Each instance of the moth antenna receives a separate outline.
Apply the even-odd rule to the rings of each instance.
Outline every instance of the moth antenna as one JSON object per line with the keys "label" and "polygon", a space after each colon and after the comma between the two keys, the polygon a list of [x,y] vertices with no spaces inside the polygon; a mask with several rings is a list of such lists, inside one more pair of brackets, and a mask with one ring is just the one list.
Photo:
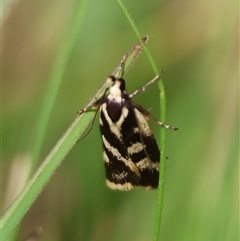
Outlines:
{"label": "moth antenna", "polygon": [[136,95],[144,91],[145,91],[146,87],[147,87],[152,84],[160,78],[163,73],[163,72],[164,71],[160,70],[159,74],[156,76],[146,84],[142,87],[136,90],[131,94],[128,96],[131,98],[135,95]]}
{"label": "moth antenna", "polygon": [[[129,70],[133,63],[137,58],[141,52],[142,48],[142,43],[144,43],[145,45],[149,38],[150,37],[146,36],[142,38],[142,42],[137,43],[132,49],[125,54],[120,62],[116,68],[111,72],[110,76],[114,76],[117,78],[121,77]],[[128,59],[128,63],[126,66],[126,62]]]}

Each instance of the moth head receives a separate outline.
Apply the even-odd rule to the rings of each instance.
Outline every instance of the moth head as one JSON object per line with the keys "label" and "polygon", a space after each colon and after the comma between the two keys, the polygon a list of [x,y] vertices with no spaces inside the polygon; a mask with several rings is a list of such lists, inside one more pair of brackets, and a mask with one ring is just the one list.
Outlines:
{"label": "moth head", "polygon": [[114,100],[118,102],[121,102],[122,98],[122,95],[126,93],[125,87],[125,83],[124,79],[120,78],[119,79],[114,77],[115,76],[110,76],[109,78],[111,79],[113,83],[111,87],[109,88],[109,92],[108,99]]}

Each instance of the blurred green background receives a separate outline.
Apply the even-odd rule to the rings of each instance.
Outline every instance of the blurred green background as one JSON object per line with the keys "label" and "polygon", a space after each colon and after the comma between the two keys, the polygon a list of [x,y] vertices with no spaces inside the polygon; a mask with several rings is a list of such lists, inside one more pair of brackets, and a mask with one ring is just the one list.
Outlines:
{"label": "blurred green background", "polygon": [[[239,108],[238,104],[239,90],[239,64],[238,1],[205,1],[158,1],[124,1],[142,36],[149,35],[150,39],[147,45],[158,67],[164,70],[164,80],[167,97],[168,124],[179,127],[177,132],[167,131],[167,166],[163,215],[160,240],[176,241],[239,241],[239,166]],[[2,42],[2,161],[1,182],[3,211],[8,206],[25,183],[29,167],[29,148],[35,137],[37,119],[48,85],[59,47],[71,26],[71,21],[77,1],[32,1],[28,0],[10,1],[4,0],[3,3]],[[152,240],[154,226],[157,191],[146,192],[139,189],[128,192],[111,191],[106,187],[102,153],[102,147],[97,120],[92,131],[86,138],[75,146],[57,170],[23,220],[19,228],[19,240],[23,239],[37,226],[43,226],[43,232],[39,240],[85,240],[113,241],[132,240],[145,241]],[[39,165],[76,116],[76,111],[83,108],[85,104],[128,50],[138,41],[122,12],[115,1],[89,1],[84,9],[83,19],[78,38],[63,78],[48,125],[39,160]],[[125,77],[129,94],[153,78],[154,74],[144,52],[143,52]],[[154,116],[159,117],[159,92],[156,84],[149,87],[146,91],[133,99],[147,109],[153,107],[151,111]],[[150,123],[155,135],[159,137],[160,127],[155,123]]]}

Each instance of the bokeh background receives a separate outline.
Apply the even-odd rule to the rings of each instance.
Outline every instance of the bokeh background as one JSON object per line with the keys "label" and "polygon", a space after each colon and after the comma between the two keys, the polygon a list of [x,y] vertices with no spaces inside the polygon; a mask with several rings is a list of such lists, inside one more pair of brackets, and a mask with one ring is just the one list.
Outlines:
{"label": "bokeh background", "polygon": [[[167,123],[180,128],[177,132],[167,131],[167,168],[166,172],[164,206],[160,240],[177,241],[237,241],[239,224],[239,103],[239,22],[238,1],[224,1],[214,0],[192,1],[184,0],[158,1],[124,1],[142,36],[149,35],[150,39],[147,45],[158,67],[164,70],[164,81],[167,97]],[[11,1],[4,0],[3,4],[2,31],[2,139],[1,182],[3,211],[25,183],[30,163],[29,148],[35,137],[37,121],[59,48],[71,25],[71,21],[77,1],[70,0],[34,1],[27,0]],[[37,226],[44,228],[39,240],[84,240],[113,241],[132,240],[145,241],[152,240],[154,226],[157,191],[146,192],[139,189],[128,192],[111,191],[106,187],[100,136],[97,121],[91,133],[83,141],[79,142],[64,160],[24,218],[20,226],[17,240],[21,240]],[[38,166],[77,115],[76,111],[81,109],[117,64],[125,53],[138,41],[122,12],[115,1],[95,1],[91,0],[84,8],[82,23],[76,43],[56,98],[42,146]],[[130,93],[151,79],[154,74],[144,52],[125,76]],[[151,111],[154,116],[159,117],[159,92],[156,84],[133,99],[146,108],[153,107]],[[155,135],[159,138],[160,128],[156,123],[150,123]]]}

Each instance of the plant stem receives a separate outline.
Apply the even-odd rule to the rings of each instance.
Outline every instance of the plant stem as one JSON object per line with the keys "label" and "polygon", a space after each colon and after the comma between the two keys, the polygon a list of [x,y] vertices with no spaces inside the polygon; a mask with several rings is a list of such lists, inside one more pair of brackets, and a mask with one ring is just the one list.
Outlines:
{"label": "plant stem", "polygon": [[[165,128],[161,128],[160,139],[161,156],[160,173],[159,185],[157,201],[156,212],[155,222],[154,229],[153,241],[157,241],[159,237],[160,231],[161,222],[163,206],[164,188],[165,173],[166,159],[166,132]],[[160,100],[160,111],[161,121],[165,122],[166,118],[166,98],[164,85],[162,80],[161,78],[159,82]],[[133,20],[128,12],[126,8],[123,4],[121,0],[116,0],[132,28],[139,40],[141,40],[141,37],[139,32]],[[143,48],[151,65],[153,70],[156,75],[160,72],[159,71],[150,53],[145,45],[143,45]]]}

